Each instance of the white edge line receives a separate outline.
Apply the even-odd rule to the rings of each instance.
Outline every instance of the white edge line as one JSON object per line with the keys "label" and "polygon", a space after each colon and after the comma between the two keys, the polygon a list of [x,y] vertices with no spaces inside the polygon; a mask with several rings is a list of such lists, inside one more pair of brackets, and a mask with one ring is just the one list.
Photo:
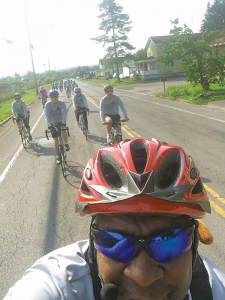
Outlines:
{"label": "white edge line", "polygon": [[140,100],[141,101],[150,103],[160,106],[165,107],[176,110],[184,112],[198,116],[205,118],[206,118],[217,121],[224,123],[225,123],[225,120],[218,119],[211,117],[206,116],[196,113],[181,109],[177,108],[171,106],[158,103],[155,102],[142,99],[141,99],[137,97],[132,96],[124,94],[119,94],[122,95],[136,99]]}
{"label": "white edge line", "polygon": [[[13,157],[5,169],[0,177],[0,183],[4,180],[11,167],[12,167],[16,160],[19,155],[19,154],[23,148],[23,145],[21,145],[14,156]],[[34,125],[31,131],[32,134],[38,124],[40,120],[43,115],[44,112],[42,112],[42,113]]]}

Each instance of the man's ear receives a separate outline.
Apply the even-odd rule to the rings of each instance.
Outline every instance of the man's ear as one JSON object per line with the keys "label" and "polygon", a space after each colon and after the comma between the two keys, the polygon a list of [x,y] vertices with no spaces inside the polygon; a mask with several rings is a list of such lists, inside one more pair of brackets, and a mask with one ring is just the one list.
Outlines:
{"label": "man's ear", "polygon": [[197,219],[198,225],[198,234],[200,242],[206,245],[209,245],[213,243],[213,236],[207,227],[202,221],[198,220]]}

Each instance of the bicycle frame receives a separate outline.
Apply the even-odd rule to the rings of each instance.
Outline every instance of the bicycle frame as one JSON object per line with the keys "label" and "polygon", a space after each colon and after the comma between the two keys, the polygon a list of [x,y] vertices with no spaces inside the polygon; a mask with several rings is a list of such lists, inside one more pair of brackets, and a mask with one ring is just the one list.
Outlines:
{"label": "bicycle frame", "polygon": [[[28,148],[27,147],[27,142],[29,145],[29,136],[27,132],[27,130],[24,123],[24,118],[22,117],[20,117],[21,129],[20,128],[21,132],[21,139],[24,149]],[[28,117],[27,118],[29,124],[29,112],[28,114]],[[15,118],[13,118],[13,122],[15,123]]]}
{"label": "bicycle frame", "polygon": [[[112,125],[111,130],[112,142],[109,144],[114,144],[118,143],[117,144],[123,140],[122,137],[122,133],[119,132],[117,127],[119,122],[126,122],[126,120],[122,119],[119,121],[115,121],[111,123]],[[122,124],[121,125],[122,127]]]}
{"label": "bicycle frame", "polygon": [[71,91],[67,92],[66,93],[67,99],[70,99],[71,97]]}
{"label": "bicycle frame", "polygon": [[87,129],[84,121],[83,112],[88,112],[87,108],[86,110],[78,110],[79,116],[79,120],[80,126],[82,131],[85,136],[86,140],[87,138]]}
{"label": "bicycle frame", "polygon": [[[60,134],[59,135],[57,138],[58,142],[58,150],[60,163],[62,172],[64,177],[67,175],[65,174],[67,162],[66,159],[66,153],[64,145],[64,143],[63,139],[61,135],[61,131],[67,131],[68,135],[69,136],[70,136],[69,132],[69,128],[67,126],[65,129],[61,129],[59,124],[56,126]],[[51,131],[45,130],[46,137],[49,141],[48,133],[51,133]]]}
{"label": "bicycle frame", "polygon": [[42,103],[43,109],[47,101],[47,97],[42,97]]}

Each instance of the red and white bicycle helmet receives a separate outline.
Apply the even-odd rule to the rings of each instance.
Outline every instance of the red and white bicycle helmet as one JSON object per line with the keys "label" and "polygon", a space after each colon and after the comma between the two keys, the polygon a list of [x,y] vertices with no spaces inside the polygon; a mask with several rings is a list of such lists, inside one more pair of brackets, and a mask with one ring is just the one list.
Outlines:
{"label": "red and white bicycle helmet", "polygon": [[181,147],[169,145],[152,138],[146,139],[138,138],[131,140],[126,140],[117,145],[100,149],[94,157],[90,159],[82,175],[82,179],[80,187],[78,191],[76,206],[76,212],[80,212],[81,215],[92,215],[104,213],[145,213],[177,215],[183,214],[195,218],[203,218],[207,212],[211,213],[210,204],[200,178],[200,174],[194,163],[192,158],[185,153]]}

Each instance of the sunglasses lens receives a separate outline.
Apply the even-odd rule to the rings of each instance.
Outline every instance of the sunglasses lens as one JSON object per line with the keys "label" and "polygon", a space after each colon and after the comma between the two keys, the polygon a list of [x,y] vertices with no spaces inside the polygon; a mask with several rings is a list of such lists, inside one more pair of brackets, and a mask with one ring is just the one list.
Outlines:
{"label": "sunglasses lens", "polygon": [[94,244],[97,250],[104,255],[110,258],[119,262],[126,263],[130,261],[133,257],[135,249],[135,243],[118,233],[111,232],[105,231],[99,231],[98,233],[94,233]]}
{"label": "sunglasses lens", "polygon": [[180,229],[176,229],[169,231],[171,232],[165,232],[165,234],[158,236],[155,238],[153,238],[149,244],[150,249],[154,259],[159,262],[166,262],[174,259],[178,257],[188,250],[189,250],[192,244],[192,236],[190,233],[190,231],[183,228],[178,228]]}

